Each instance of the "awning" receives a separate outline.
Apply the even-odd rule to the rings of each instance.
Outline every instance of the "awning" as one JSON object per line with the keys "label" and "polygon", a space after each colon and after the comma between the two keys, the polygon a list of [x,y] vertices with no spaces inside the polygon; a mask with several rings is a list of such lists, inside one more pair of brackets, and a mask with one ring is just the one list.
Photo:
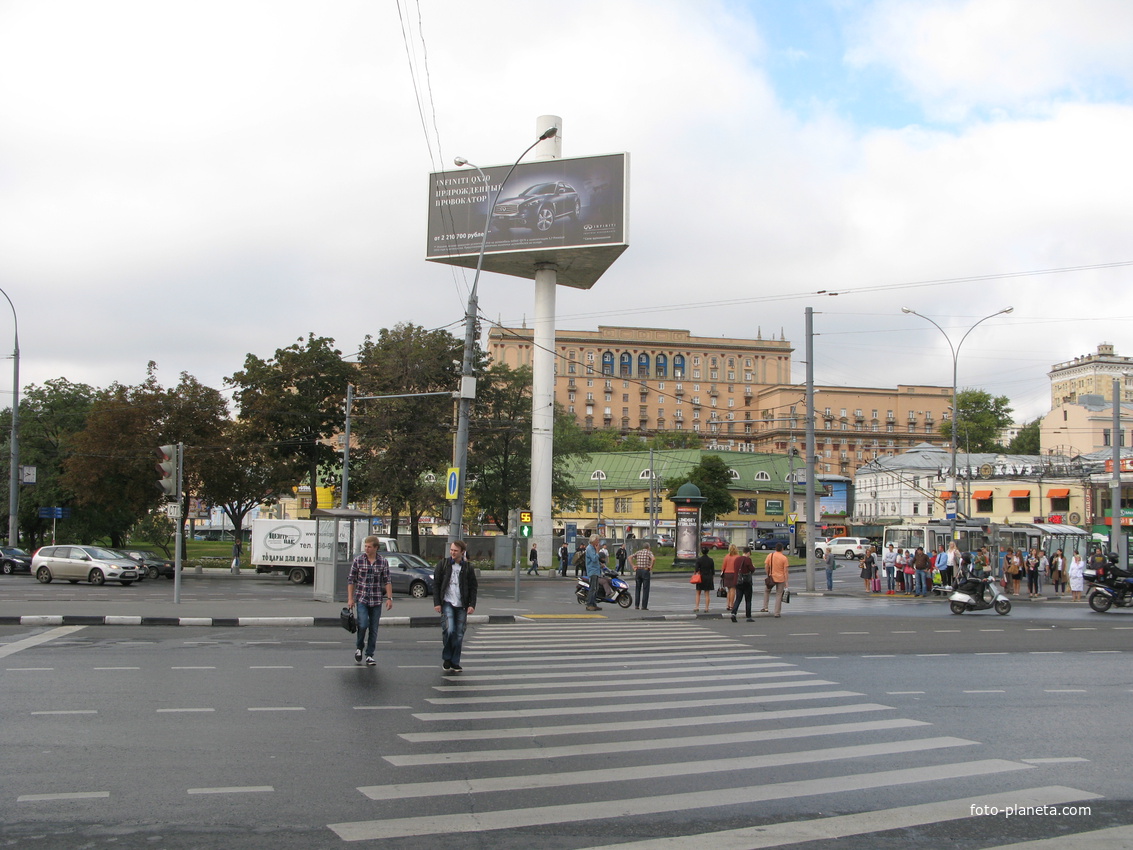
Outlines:
{"label": "awning", "polygon": [[1013,498],[1027,498],[1031,496],[1031,492],[1027,489],[1011,490],[1008,497]]}
{"label": "awning", "polygon": [[993,490],[980,490],[972,492],[972,497],[977,500],[985,500],[993,498]]}
{"label": "awning", "polygon": [[1067,498],[1070,494],[1070,488],[1055,488],[1048,491],[1047,496],[1049,498]]}
{"label": "awning", "polygon": [[955,491],[941,491],[939,495],[941,499],[950,499],[955,497]]}

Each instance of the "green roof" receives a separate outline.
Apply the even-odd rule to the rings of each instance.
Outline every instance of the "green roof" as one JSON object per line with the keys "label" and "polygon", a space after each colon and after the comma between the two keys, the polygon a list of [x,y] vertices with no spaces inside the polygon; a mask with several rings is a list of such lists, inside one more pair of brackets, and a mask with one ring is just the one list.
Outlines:
{"label": "green roof", "polygon": [[[780,492],[788,488],[789,460],[785,455],[714,450],[682,449],[653,452],[653,475],[659,483],[686,475],[699,464],[704,455],[718,455],[736,475],[728,488],[739,491],[766,490]],[[574,486],[581,490],[594,488],[599,480],[603,489],[636,489],[649,487],[650,451],[604,452],[590,454],[589,459],[573,458],[568,461],[566,472]],[[800,458],[795,465],[796,472],[801,471],[803,465]]]}

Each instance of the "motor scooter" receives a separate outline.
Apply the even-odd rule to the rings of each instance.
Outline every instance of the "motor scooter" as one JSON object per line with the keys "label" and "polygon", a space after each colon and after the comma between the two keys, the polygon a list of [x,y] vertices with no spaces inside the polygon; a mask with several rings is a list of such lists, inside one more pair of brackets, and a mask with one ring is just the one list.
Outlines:
{"label": "motor scooter", "polygon": [[[596,597],[596,602],[603,603],[617,604],[622,608],[629,608],[632,603],[632,596],[629,591],[627,583],[611,572],[607,571],[603,574],[610,579],[613,591],[610,596],[606,596],[604,589],[600,587],[599,593]],[[579,604],[586,604],[590,591],[589,581],[586,576],[582,576],[577,579],[576,590],[576,599]]]}
{"label": "motor scooter", "polygon": [[977,611],[992,608],[1000,615],[1008,615],[1012,606],[1010,599],[1005,594],[999,581],[993,577],[969,576],[957,583],[954,590],[949,597],[951,613],[959,615],[967,611]]}

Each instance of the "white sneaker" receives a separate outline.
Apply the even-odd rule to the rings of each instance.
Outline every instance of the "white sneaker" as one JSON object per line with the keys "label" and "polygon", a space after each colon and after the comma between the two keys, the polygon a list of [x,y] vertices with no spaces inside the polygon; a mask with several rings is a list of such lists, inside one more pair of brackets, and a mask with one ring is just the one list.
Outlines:
{"label": "white sneaker", "polygon": [[363,659],[363,654],[361,649],[356,649],[354,653],[354,659],[357,663],[361,663]]}
{"label": "white sneaker", "polygon": [[365,660],[368,667],[369,666],[373,666],[376,664],[375,659],[371,656],[367,656]]}

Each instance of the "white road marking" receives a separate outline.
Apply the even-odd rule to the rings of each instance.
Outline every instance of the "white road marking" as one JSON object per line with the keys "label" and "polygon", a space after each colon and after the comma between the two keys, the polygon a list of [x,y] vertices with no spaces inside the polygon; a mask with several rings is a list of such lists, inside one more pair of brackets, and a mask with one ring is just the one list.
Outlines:
{"label": "white road marking", "polygon": [[[969,818],[973,806],[989,805],[1001,809],[1013,805],[1030,806],[1057,805],[1101,798],[1095,794],[1061,786],[1050,786],[1000,794],[994,794],[830,817],[824,817],[700,834],[643,840],[602,846],[602,850],[759,850],[802,843],[824,843],[851,836]],[[1063,850],[1069,842],[1069,836],[1060,836],[1049,850]],[[1086,833],[1073,835],[1076,847],[1078,838]]]}
{"label": "white road marking", "polygon": [[[891,706],[873,703],[858,703],[848,705],[742,713],[708,716],[672,717],[650,720],[636,718],[632,721],[634,730],[679,728],[693,726],[758,722],[893,710]],[[398,736],[410,742],[491,740],[513,738],[526,738],[593,733],[593,723],[582,723],[535,727],[529,726],[497,729],[462,729],[440,732],[404,733]]]}
{"label": "white road marking", "polygon": [[1045,764],[1083,763],[1088,762],[1089,759],[1078,757],[1055,757],[1053,758],[1019,759],[1025,763],[1038,765]]}
{"label": "white road marking", "polygon": [[1043,692],[1050,693],[1087,693],[1087,689],[1047,689]]}
{"label": "white road marking", "polygon": [[870,789],[1032,769],[1030,765],[998,759],[990,759],[959,764],[846,775],[779,783],[626,799],[603,799],[533,808],[399,818],[327,825],[344,840],[353,841],[387,838],[472,833],[519,827],[544,827],[551,824],[621,818],[631,811],[635,816],[737,805],[749,806],[757,802],[848,792],[857,794]]}
{"label": "white road marking", "polygon": [[36,802],[66,800],[97,799],[106,798],[110,796],[109,792],[103,791],[97,792],[68,792],[44,794],[35,794],[21,795],[17,798],[17,802]]}
{"label": "white road marking", "polygon": [[977,694],[1000,693],[1005,693],[1005,690],[1001,689],[985,689],[983,690],[963,690],[962,693],[969,694]]}
{"label": "white road marking", "polygon": [[251,711],[265,712],[276,711],[306,711],[305,707],[289,706],[283,706],[281,707],[250,707],[246,710]]}
{"label": "white road marking", "polygon": [[1081,850],[1126,850],[1133,845],[1133,826],[1118,826],[1060,836],[1056,838],[1049,838],[998,846],[987,850],[1064,850],[1068,845]]}
{"label": "white road marking", "polygon": [[555,747],[539,747],[435,753],[396,756],[384,755],[384,760],[396,766],[414,766],[438,764],[468,764],[488,762],[553,759],[616,752],[647,752],[695,747],[793,739],[827,735],[846,734],[932,725],[924,721],[899,718],[882,720],[730,733],[662,739],[634,740],[567,745]]}
{"label": "white road marking", "polygon": [[[744,692],[780,688],[799,688],[816,686],[833,686],[839,683],[823,680],[743,683],[724,686],[716,685],[692,688],[660,688],[635,690],[599,691],[592,694],[565,693],[486,696],[462,698],[454,697],[426,698],[427,702],[436,705],[458,705],[575,700],[582,698],[598,700],[617,697],[656,696],[709,693]],[[809,671],[785,671],[774,675],[778,677],[793,676],[814,676]]]}
{"label": "white road marking", "polygon": [[23,650],[31,648],[74,633],[85,628],[85,626],[59,626],[48,631],[12,642],[0,647],[0,658],[7,657]]}
{"label": "white road marking", "polygon": [[16,667],[14,668],[6,668],[6,672],[45,672],[54,671],[55,668],[51,667]]}
{"label": "white road marking", "polygon": [[39,711],[32,711],[30,715],[37,716],[64,715],[94,715],[99,712],[96,710],[43,710]]}
{"label": "white road marking", "polygon": [[214,670],[217,668],[214,666],[174,666],[169,669],[174,670]]}
{"label": "white road marking", "polygon": [[192,795],[203,794],[255,793],[273,792],[275,790],[273,786],[268,785],[264,786],[239,786],[204,788],[193,788],[187,789],[187,793]]}
{"label": "white road marking", "polygon": [[409,710],[412,706],[404,705],[392,705],[384,706],[382,705],[368,706],[362,705],[364,706],[354,706],[353,710]]}
{"label": "white road marking", "polygon": [[[724,705],[757,704],[820,699],[861,698],[864,694],[851,691],[821,691],[810,693],[793,693],[755,696],[747,695],[711,700],[700,699],[688,700],[676,700],[648,703],[631,703],[602,706],[605,716],[616,716],[624,714],[637,716],[646,711],[673,710],[697,710]],[[543,717],[569,715],[578,715],[579,709],[576,705],[550,708],[531,708],[503,710],[442,712],[431,712],[415,713],[414,718],[427,721],[457,721],[499,719],[525,720],[532,717]]]}
{"label": "white road marking", "polygon": [[[662,676],[662,677],[623,682],[623,684],[646,685],[716,681],[724,681],[735,682],[748,677],[764,677],[780,675],[805,675],[802,673],[785,671],[756,673],[751,671],[767,667],[794,668],[795,665],[784,662],[776,664],[734,668],[711,675]],[[435,685],[432,689],[442,692],[502,691],[530,690],[556,688],[608,687],[610,683],[590,680],[564,681],[548,681],[529,683],[509,683],[466,685],[463,677],[459,685]],[[661,671],[649,671],[650,675],[657,676]]]}
{"label": "white road marking", "polygon": [[247,668],[252,670],[273,669],[294,669],[293,665],[260,665],[258,666],[254,665]]}
{"label": "white road marking", "polygon": [[372,799],[381,800],[553,788],[596,783],[618,782],[704,774],[726,771],[750,770],[791,765],[810,764],[846,759],[863,758],[935,749],[976,745],[975,741],[951,737],[934,738],[789,752],[785,753],[617,768],[601,768],[567,772],[385,785],[358,787],[359,792]]}
{"label": "white road marking", "polygon": [[162,708],[156,709],[156,713],[202,713],[215,712],[215,708],[203,707],[198,708]]}
{"label": "white road marking", "polygon": [[136,670],[140,670],[140,667],[134,666],[112,666],[110,667],[97,667],[91,668],[95,671],[117,671]]}

